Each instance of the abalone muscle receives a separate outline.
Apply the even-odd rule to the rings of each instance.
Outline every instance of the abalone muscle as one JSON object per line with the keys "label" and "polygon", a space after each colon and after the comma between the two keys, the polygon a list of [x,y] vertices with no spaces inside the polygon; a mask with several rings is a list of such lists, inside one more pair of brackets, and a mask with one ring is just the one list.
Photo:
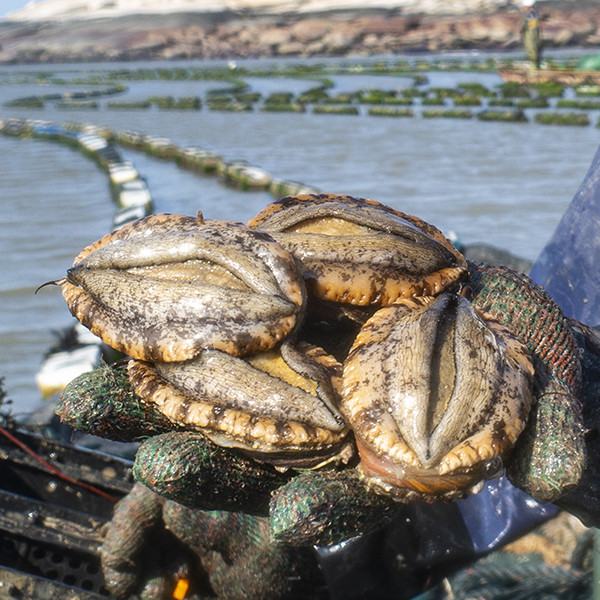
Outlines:
{"label": "abalone muscle", "polygon": [[360,199],[342,195],[321,194],[286,197],[268,206],[248,223],[250,227],[267,232],[297,259],[311,294],[322,299],[359,305],[387,305],[400,298],[416,296],[436,295],[467,275],[466,261],[439,230],[416,217],[404,214],[372,200]]}
{"label": "abalone muscle", "polygon": [[342,410],[355,433],[363,472],[388,493],[399,496],[439,496],[453,497],[502,469],[502,460],[513,446],[525,426],[532,403],[531,387],[532,365],[524,347],[502,326],[478,313],[463,296],[445,293],[436,298],[421,298],[401,301],[396,305],[380,309],[362,328],[344,365],[342,399]]}
{"label": "abalone muscle", "polygon": [[302,317],[305,300],[305,289],[292,257],[268,236],[240,224],[168,214],[158,214],[134,222],[90,245],[77,256],[66,277],[58,281],[71,313],[103,341],[114,348],[140,360],[181,361],[194,357],[206,346],[237,355],[269,349],[291,332]]}

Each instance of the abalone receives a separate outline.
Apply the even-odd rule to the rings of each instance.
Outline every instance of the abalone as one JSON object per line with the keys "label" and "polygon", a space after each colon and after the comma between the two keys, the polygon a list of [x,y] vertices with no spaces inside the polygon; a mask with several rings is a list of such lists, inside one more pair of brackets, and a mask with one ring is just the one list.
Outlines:
{"label": "abalone", "polygon": [[147,402],[151,402],[178,427],[199,431],[220,446],[240,449],[273,464],[289,466],[311,466],[341,452],[345,463],[352,455],[351,446],[342,451],[349,430],[339,410],[339,383],[342,366],[332,357],[319,348],[302,343],[295,345],[288,340],[278,348],[243,358],[235,357],[216,349],[206,349],[190,361],[171,363],[130,361],[128,368],[131,382],[136,393]]}
{"label": "abalone", "polygon": [[305,302],[305,288],[292,257],[267,235],[253,230],[239,223],[203,220],[201,213],[197,218],[166,214],[157,214],[132,223],[90,245],[77,256],[66,277],[58,281],[69,309],[75,317],[111,347],[140,360],[181,361],[191,359],[208,346],[239,356],[268,349],[291,333],[302,318]]}
{"label": "abalone", "polygon": [[401,298],[434,295],[440,293],[468,275],[466,261],[437,228],[416,217],[402,213],[370,199],[362,199],[344,195],[318,194],[285,197],[268,206],[247,223],[251,227],[268,233],[296,258],[311,294],[320,299],[349,303],[361,306],[390,304]]}
{"label": "abalone", "polygon": [[532,365],[526,349],[508,330],[479,312],[463,296],[445,293],[435,298],[422,298],[400,301],[395,305],[380,309],[362,328],[344,365],[341,408],[354,432],[361,459],[361,469],[380,488],[393,495],[454,496],[502,470],[503,462],[526,425],[532,402]]}

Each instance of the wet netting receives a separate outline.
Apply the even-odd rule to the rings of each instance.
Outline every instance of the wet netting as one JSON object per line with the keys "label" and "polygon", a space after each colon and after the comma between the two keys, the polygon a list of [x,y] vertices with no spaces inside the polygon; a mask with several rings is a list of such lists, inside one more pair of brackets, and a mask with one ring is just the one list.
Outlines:
{"label": "wet netting", "polygon": [[593,542],[593,530],[587,530],[580,538],[569,566],[560,566],[547,564],[538,553],[522,554],[514,554],[506,552],[498,552],[481,559],[440,582],[436,587],[418,596],[418,600],[582,600],[592,599],[592,585],[591,554]]}

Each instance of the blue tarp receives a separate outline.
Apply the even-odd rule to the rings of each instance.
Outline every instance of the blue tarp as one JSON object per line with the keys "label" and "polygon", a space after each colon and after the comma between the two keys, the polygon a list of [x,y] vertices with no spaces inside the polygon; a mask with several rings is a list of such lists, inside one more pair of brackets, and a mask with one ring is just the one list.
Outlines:
{"label": "blue tarp", "polygon": [[534,281],[544,286],[566,315],[593,327],[600,325],[600,148],[596,154],[585,178],[552,236],[532,268],[530,275]]}

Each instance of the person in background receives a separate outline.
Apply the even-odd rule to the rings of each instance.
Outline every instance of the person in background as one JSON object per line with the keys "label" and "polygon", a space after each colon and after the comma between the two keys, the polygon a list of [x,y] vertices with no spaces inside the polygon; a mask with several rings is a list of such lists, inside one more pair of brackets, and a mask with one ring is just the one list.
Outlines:
{"label": "person in background", "polygon": [[541,53],[541,41],[539,21],[538,15],[535,9],[535,0],[521,0],[522,8],[524,12],[524,17],[521,30],[525,53],[533,68],[540,69]]}

